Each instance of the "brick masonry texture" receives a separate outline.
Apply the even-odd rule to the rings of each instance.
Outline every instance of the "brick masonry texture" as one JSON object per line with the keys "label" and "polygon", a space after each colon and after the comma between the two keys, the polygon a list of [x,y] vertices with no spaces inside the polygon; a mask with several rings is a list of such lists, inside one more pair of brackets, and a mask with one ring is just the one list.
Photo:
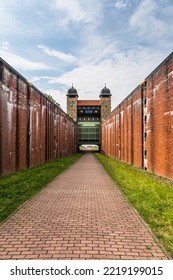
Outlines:
{"label": "brick masonry texture", "polygon": [[173,52],[145,79],[145,81],[140,85],[117,107],[113,111],[102,123],[102,152],[110,156],[142,168],[173,180]]}
{"label": "brick masonry texture", "polygon": [[160,247],[148,228],[116,187],[111,179],[97,160],[92,154],[86,154],[48,185],[43,191],[27,202],[14,214],[0,226],[0,259],[88,259],[153,259],[168,259],[167,255]]}
{"label": "brick masonry texture", "polygon": [[111,96],[107,97],[100,97],[101,111],[101,120],[105,119],[109,114],[110,116],[111,110]]}
{"label": "brick masonry texture", "polygon": [[18,170],[27,168],[60,157],[69,155],[76,152],[76,122],[66,114],[62,110],[52,103],[37,89],[33,86],[23,77],[13,69],[7,63],[0,59],[0,176],[4,176]]}
{"label": "brick masonry texture", "polygon": [[77,107],[78,97],[67,97],[67,111],[68,115],[74,119],[76,122],[77,118]]}

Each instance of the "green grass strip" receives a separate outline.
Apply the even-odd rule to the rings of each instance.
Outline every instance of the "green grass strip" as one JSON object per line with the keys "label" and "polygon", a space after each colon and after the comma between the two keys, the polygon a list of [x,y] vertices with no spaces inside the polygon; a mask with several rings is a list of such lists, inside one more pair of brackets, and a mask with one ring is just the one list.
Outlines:
{"label": "green grass strip", "polygon": [[0,221],[2,221],[6,218],[13,212],[23,203],[37,193],[44,187],[54,178],[62,172],[77,160],[82,154],[75,154],[69,157],[65,157],[39,165],[35,167],[22,171],[16,173],[2,178],[0,180]]}
{"label": "green grass strip", "polygon": [[173,182],[157,176],[145,171],[135,168],[124,163],[118,160],[113,159],[101,154],[96,154],[96,156],[107,172],[113,179],[118,187],[122,191],[133,206],[143,218],[150,227],[159,240],[165,248],[170,254],[173,258]]}

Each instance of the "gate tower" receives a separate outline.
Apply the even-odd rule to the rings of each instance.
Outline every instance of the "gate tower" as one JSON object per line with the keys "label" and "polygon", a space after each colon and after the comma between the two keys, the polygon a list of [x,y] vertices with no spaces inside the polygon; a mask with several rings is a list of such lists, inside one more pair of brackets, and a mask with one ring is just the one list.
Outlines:
{"label": "gate tower", "polygon": [[72,86],[68,91],[67,96],[67,112],[77,123],[77,131],[78,147],[82,145],[86,145],[92,147],[90,146],[97,145],[100,149],[101,141],[101,121],[107,117],[111,112],[111,93],[109,89],[105,86],[101,91],[99,97],[101,98],[97,100],[78,100],[78,94],[76,89]]}

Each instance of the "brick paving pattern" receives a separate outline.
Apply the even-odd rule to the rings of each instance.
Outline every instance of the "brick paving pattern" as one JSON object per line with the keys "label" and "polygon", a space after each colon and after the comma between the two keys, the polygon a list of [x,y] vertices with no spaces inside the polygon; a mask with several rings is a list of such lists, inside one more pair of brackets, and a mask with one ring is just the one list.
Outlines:
{"label": "brick paving pattern", "polygon": [[168,259],[167,255],[160,247],[148,228],[126,200],[94,156],[91,154],[86,154],[53,181],[37,195],[26,203],[16,212],[0,226],[0,259],[118,259]]}

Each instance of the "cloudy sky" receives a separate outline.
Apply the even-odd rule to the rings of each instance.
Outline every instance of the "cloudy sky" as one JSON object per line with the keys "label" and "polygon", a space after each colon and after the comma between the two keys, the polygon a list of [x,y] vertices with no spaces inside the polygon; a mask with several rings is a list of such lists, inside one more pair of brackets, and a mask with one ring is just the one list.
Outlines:
{"label": "cloudy sky", "polygon": [[61,105],[62,109],[66,111],[66,93],[73,83],[78,92],[80,99],[98,99],[101,90],[106,83],[112,94],[112,110],[159,64],[173,51],[173,0],[48,0],[0,0],[0,56],[32,83],[40,90],[45,93],[51,94]]}

